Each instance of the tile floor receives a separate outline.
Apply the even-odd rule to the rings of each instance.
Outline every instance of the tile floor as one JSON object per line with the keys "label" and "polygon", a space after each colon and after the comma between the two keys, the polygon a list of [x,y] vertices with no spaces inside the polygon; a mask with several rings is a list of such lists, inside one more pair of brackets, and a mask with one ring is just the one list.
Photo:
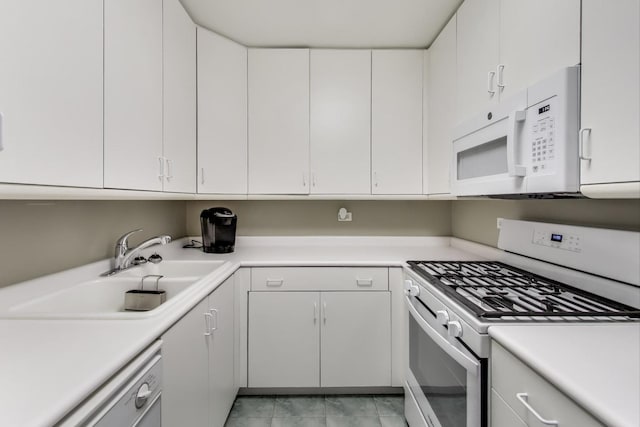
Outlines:
{"label": "tile floor", "polygon": [[334,395],[325,396],[240,396],[236,400],[224,427],[400,427],[407,426],[403,414],[404,397],[400,396],[377,395],[373,396],[355,395],[338,396]]}

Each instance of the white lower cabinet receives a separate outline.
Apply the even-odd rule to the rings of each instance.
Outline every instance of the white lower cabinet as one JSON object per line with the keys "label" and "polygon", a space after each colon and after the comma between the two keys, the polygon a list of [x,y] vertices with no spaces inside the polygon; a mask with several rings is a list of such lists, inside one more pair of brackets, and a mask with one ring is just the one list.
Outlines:
{"label": "white lower cabinet", "polygon": [[248,387],[319,387],[320,352],[319,329],[319,292],[250,292],[249,296],[248,359]]}
{"label": "white lower cabinet", "polygon": [[163,376],[162,414],[163,424],[170,426],[204,426],[223,427],[238,390],[234,382],[234,281],[233,277],[226,281],[175,324],[162,336]]}
{"label": "white lower cabinet", "polygon": [[249,292],[248,356],[248,386],[256,388],[277,387],[334,387],[391,386],[391,336],[390,291],[342,291],[320,292],[311,290],[307,291],[286,292],[280,291]]}
{"label": "white lower cabinet", "polygon": [[491,354],[491,380],[492,392],[491,401],[492,427],[504,427],[527,426],[533,427],[548,425],[594,427],[603,425],[594,418],[572,400],[497,343],[492,341]]}
{"label": "white lower cabinet", "polygon": [[320,297],[322,317],[320,338],[321,346],[321,370],[320,383],[322,387],[391,386],[391,348],[390,297],[390,292],[356,292],[323,292]]}

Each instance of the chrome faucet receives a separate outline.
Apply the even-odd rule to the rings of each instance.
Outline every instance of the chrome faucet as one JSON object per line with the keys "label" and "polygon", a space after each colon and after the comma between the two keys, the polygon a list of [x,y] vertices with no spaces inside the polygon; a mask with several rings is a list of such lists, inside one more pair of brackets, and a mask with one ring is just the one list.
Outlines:
{"label": "chrome faucet", "polygon": [[172,238],[167,235],[162,235],[154,237],[144,241],[134,248],[129,249],[128,238],[134,233],[142,231],[142,229],[136,229],[125,234],[118,239],[115,247],[114,268],[103,275],[109,276],[132,267],[132,261],[136,255],[142,250],[154,245],[159,244],[165,245],[171,242]]}

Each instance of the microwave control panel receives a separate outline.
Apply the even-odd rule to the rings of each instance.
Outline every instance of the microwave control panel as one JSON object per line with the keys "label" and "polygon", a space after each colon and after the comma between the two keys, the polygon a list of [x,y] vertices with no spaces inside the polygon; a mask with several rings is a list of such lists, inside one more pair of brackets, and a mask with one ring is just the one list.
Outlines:
{"label": "microwave control panel", "polygon": [[578,253],[582,251],[582,247],[580,237],[577,235],[571,235],[564,233],[559,233],[544,231],[534,230],[533,243],[537,245],[545,246],[569,251]]}
{"label": "microwave control panel", "polygon": [[554,172],[553,171],[557,154],[556,149],[556,128],[555,111],[557,108],[555,97],[530,107],[530,113],[533,117],[530,130],[531,152],[530,172],[534,174],[542,174]]}

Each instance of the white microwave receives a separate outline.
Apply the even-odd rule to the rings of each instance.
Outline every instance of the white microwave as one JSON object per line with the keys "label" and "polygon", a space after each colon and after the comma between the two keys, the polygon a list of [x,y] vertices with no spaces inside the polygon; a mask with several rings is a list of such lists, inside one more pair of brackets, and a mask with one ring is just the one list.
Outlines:
{"label": "white microwave", "polygon": [[457,196],[484,196],[514,198],[579,197],[579,157],[578,153],[580,66],[565,68],[521,92],[501,102],[499,106],[485,111],[458,126],[454,134],[451,171],[452,193]]}

